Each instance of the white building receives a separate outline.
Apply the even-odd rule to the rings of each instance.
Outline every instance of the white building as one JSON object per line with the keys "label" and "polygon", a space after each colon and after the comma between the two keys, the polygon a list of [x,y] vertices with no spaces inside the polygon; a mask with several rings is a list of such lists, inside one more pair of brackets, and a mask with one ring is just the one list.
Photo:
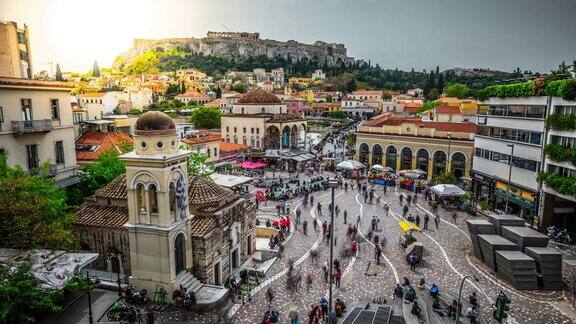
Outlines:
{"label": "white building", "polygon": [[531,97],[527,98],[492,98],[479,104],[487,106],[487,114],[477,116],[477,132],[474,143],[475,153],[473,164],[473,190],[477,199],[481,200],[488,199],[496,209],[504,211],[507,199],[509,207],[508,213],[522,216],[528,221],[532,221],[532,216],[537,214],[537,200],[539,189],[537,174],[540,170],[543,158],[542,149],[545,135],[545,120],[547,105],[547,97]]}
{"label": "white building", "polygon": [[312,79],[315,80],[322,80],[326,78],[326,74],[320,69],[316,69],[312,74]]}
{"label": "white building", "polygon": [[25,172],[36,172],[44,163],[48,163],[48,175],[54,177],[57,185],[68,186],[78,182],[75,172],[77,166],[74,145],[75,137],[71,103],[69,94],[72,88],[72,84],[57,82],[10,78],[0,78],[0,153],[6,153],[8,166],[21,166]]}
{"label": "white building", "polygon": [[[541,214],[541,225],[545,227],[550,225],[554,225],[567,228],[571,231],[576,228],[576,197],[570,195],[562,194],[552,188],[543,180],[543,187]],[[568,131],[564,130],[560,130],[551,122],[546,140],[546,147],[553,146],[552,151],[562,152],[566,150],[576,151],[576,130]],[[549,153],[545,157],[543,171],[566,178],[576,179],[576,161],[561,161],[555,156],[556,161],[552,160]],[[548,113],[548,119],[552,119],[558,115],[576,115],[576,101],[567,101],[557,97],[552,97]],[[544,153],[548,152],[545,148]]]}

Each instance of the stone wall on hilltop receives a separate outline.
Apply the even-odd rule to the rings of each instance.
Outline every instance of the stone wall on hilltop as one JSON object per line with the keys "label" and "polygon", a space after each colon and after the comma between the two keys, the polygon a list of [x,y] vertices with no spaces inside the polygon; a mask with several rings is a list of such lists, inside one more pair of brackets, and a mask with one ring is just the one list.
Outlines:
{"label": "stone wall on hilltop", "polygon": [[277,58],[281,57],[287,59],[290,57],[293,61],[300,60],[305,58],[310,60],[315,58],[321,61],[326,61],[329,66],[341,61],[346,64],[350,64],[354,63],[354,59],[346,55],[347,51],[344,44],[328,43],[322,41],[318,41],[313,44],[305,44],[292,40],[284,42],[280,41],[264,39],[247,39],[223,37],[207,37],[205,38],[174,38],[154,40],[150,39],[135,39],[132,48],[125,53],[119,56],[114,63],[113,68],[120,68],[131,61],[138,56],[150,50],[159,48],[166,50],[180,46],[185,46],[190,48],[194,51],[208,55],[227,57],[240,56],[247,57],[264,55],[270,58]]}

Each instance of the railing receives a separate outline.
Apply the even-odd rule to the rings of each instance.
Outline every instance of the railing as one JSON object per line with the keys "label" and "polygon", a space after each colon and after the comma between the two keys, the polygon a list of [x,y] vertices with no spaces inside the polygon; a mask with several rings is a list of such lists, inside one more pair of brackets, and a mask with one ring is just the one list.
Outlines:
{"label": "railing", "polygon": [[37,132],[46,132],[52,130],[52,123],[51,119],[39,119],[41,120],[21,121],[12,121],[11,123],[13,132],[20,134],[22,133]]}

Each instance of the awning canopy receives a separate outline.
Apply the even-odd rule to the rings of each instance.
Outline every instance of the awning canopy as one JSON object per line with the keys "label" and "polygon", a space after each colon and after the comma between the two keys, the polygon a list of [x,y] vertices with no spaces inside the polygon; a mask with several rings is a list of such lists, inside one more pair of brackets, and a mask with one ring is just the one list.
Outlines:
{"label": "awning canopy", "polygon": [[363,164],[357,161],[353,160],[347,160],[342,162],[341,162],[336,165],[337,170],[354,170],[363,169],[367,167]]}
{"label": "awning canopy", "polygon": [[439,184],[430,188],[432,192],[440,196],[451,197],[457,197],[465,195],[466,192],[459,187],[455,185],[451,184]]}
{"label": "awning canopy", "polygon": [[214,173],[210,175],[210,178],[217,184],[224,187],[229,188],[248,183],[252,181],[253,179],[249,177],[241,176],[237,176],[225,174],[218,173]]}
{"label": "awning canopy", "polygon": [[237,166],[244,169],[255,169],[262,168],[266,166],[266,164],[261,162],[257,162],[243,161],[245,162],[238,163]]}
{"label": "awning canopy", "polygon": [[297,162],[301,162],[310,160],[315,158],[315,155],[303,150],[293,149],[285,150],[267,149],[263,157],[266,158],[274,158],[284,160],[292,160]]}
{"label": "awning canopy", "polygon": [[88,265],[98,257],[98,253],[68,253],[63,251],[43,250],[21,250],[2,248],[0,250],[0,264],[16,265],[29,260],[32,264],[31,272],[40,282],[43,289],[59,289],[63,288],[67,281],[73,277],[75,272]]}

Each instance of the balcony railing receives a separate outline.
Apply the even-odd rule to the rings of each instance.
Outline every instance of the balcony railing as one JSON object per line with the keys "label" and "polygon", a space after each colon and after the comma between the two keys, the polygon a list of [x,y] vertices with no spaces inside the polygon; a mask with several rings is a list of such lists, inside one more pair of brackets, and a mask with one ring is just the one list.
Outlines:
{"label": "balcony railing", "polygon": [[12,121],[11,123],[13,132],[17,134],[29,133],[36,132],[47,132],[52,130],[52,123],[51,119],[39,119],[41,120],[21,121]]}

